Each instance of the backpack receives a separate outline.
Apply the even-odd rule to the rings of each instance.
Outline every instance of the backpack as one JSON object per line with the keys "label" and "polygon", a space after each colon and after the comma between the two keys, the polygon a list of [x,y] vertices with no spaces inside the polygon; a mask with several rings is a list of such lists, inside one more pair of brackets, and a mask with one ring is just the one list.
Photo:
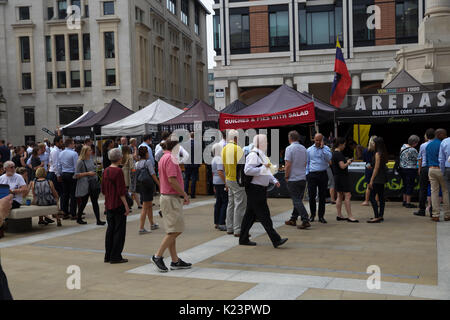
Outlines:
{"label": "backpack", "polygon": [[40,206],[47,206],[56,205],[56,201],[52,193],[48,180],[46,180],[40,181],[36,180],[35,179],[34,184],[35,182],[34,191],[36,195],[36,201],[35,205]]}
{"label": "backpack", "polygon": [[147,166],[147,161],[149,161],[150,160],[146,160],[144,165],[145,166],[141,168],[136,170],[137,183],[140,185],[147,186],[151,185],[153,181]]}
{"label": "backpack", "polygon": [[[251,182],[254,177],[255,176],[250,176],[245,174],[244,167],[245,169],[245,164],[237,164],[236,170],[237,170],[236,174],[236,178],[239,185],[239,186],[244,187],[249,187]],[[263,162],[263,161],[259,154],[255,151],[250,151],[246,157],[245,155],[245,160],[251,153],[255,153],[257,154],[259,159]],[[262,163],[258,165],[255,167],[259,168],[263,165]]]}

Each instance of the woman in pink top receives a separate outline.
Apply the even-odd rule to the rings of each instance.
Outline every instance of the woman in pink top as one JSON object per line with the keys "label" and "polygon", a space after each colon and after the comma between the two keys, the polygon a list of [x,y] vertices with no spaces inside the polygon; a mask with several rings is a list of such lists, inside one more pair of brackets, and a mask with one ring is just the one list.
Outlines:
{"label": "woman in pink top", "polygon": [[164,272],[168,271],[163,259],[163,255],[166,249],[169,249],[172,261],[170,266],[171,270],[186,269],[191,268],[192,264],[184,262],[178,257],[176,249],[176,239],[184,230],[183,204],[189,204],[189,198],[183,189],[183,182],[182,173],[177,158],[180,146],[177,139],[168,138],[163,145],[164,153],[158,164],[160,180],[160,207],[163,214],[163,224],[165,228],[166,234],[157,253],[152,257],[152,261],[155,265],[158,272]]}

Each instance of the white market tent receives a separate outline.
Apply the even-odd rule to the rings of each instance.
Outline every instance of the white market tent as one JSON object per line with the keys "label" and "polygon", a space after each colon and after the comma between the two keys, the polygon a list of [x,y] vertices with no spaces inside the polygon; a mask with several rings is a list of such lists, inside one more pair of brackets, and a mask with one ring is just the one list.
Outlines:
{"label": "white market tent", "polygon": [[158,131],[158,124],[165,122],[183,113],[184,111],[159,99],[154,102],[140,111],[136,112],[125,118],[118,121],[102,127],[101,130],[102,136],[117,136],[121,135],[128,136],[136,136],[149,134]]}

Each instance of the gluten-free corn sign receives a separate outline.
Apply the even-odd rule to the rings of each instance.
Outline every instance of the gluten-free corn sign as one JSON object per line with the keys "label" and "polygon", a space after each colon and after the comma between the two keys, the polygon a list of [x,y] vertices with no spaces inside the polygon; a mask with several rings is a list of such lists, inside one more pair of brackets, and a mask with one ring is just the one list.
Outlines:
{"label": "gluten-free corn sign", "polygon": [[237,115],[221,113],[219,120],[220,130],[233,129],[266,128],[271,127],[278,127],[288,125],[311,123],[315,122],[316,117],[315,116],[314,103],[310,101],[310,103],[276,113],[271,114],[249,115]]}

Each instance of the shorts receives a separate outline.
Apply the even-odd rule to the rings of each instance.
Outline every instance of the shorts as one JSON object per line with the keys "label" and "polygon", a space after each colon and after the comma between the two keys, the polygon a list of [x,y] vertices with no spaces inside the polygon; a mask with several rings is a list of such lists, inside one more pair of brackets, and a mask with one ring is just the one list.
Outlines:
{"label": "shorts", "polygon": [[163,223],[166,233],[180,233],[184,231],[185,227],[183,212],[183,199],[181,199],[179,195],[167,195],[161,194],[160,199],[160,206],[163,216]]}
{"label": "shorts", "polygon": [[154,184],[153,182],[150,184],[140,184],[138,189],[141,197],[141,201],[144,202],[149,202],[153,201],[154,190],[155,190]]}
{"label": "shorts", "polygon": [[335,191],[338,192],[351,192],[351,186],[349,176],[340,175],[336,175],[335,177],[334,175],[335,185]]}
{"label": "shorts", "polygon": [[327,171],[328,181],[328,189],[334,189],[335,187],[335,182],[333,174],[331,167],[328,167],[326,171]]}

